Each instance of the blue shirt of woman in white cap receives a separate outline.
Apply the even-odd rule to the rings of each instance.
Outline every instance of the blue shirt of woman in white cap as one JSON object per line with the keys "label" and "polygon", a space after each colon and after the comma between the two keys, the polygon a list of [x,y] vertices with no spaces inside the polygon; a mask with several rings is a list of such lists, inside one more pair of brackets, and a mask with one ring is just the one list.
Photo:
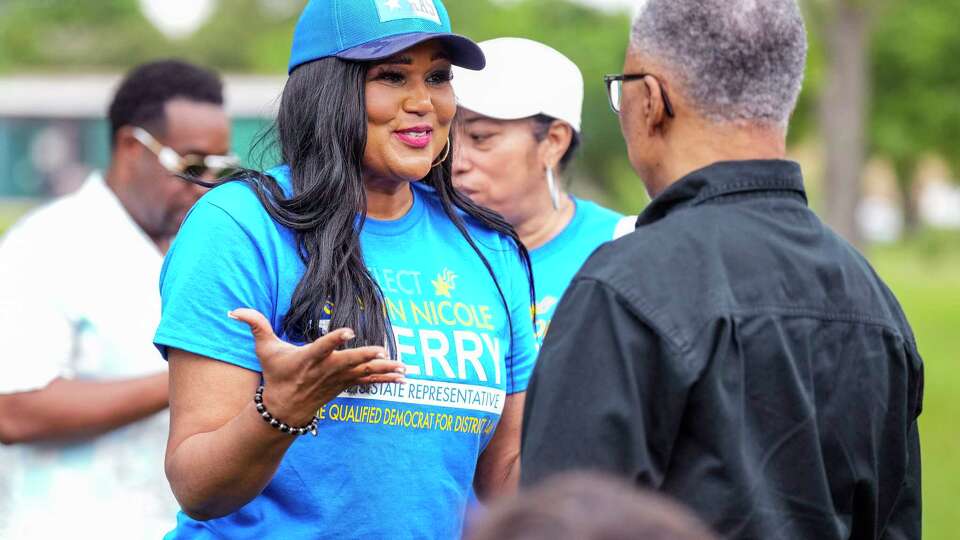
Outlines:
{"label": "blue shirt of woman in white cap", "polygon": [[576,198],[563,191],[559,176],[571,161],[579,145],[584,84],[580,69],[563,54],[541,43],[522,38],[499,38],[479,43],[487,59],[485,70],[473,72],[455,68],[454,86],[460,108],[453,174],[455,185],[475,202],[500,213],[516,230],[531,255],[537,296],[537,340],[542,343],[555,307],[576,272],[599,245],[633,229],[635,218],[627,218],[592,202]]}
{"label": "blue shirt of woman in white cap", "polygon": [[499,216],[472,203],[452,187],[449,132],[456,112],[450,65],[482,69],[485,57],[473,42],[453,34],[441,0],[311,0],[295,31],[290,69],[277,120],[277,138],[284,165],[262,173],[250,170],[214,188],[192,209],[166,260],[161,280],[164,313],[154,341],[170,362],[171,428],[166,459],[167,478],[183,509],[169,538],[459,538],[470,486],[483,498],[516,489],[523,397],[535,356],[529,257],[512,228]]}

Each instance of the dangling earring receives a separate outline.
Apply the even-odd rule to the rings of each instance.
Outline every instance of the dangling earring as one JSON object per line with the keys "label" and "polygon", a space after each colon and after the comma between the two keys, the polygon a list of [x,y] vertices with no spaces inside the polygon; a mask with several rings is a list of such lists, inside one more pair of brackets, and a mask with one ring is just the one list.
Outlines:
{"label": "dangling earring", "polygon": [[442,156],[437,161],[433,163],[431,168],[434,168],[442,164],[446,160],[449,155],[450,151],[450,138],[448,137],[444,152]]}
{"label": "dangling earring", "polygon": [[555,178],[555,177],[552,167],[547,167],[546,172],[546,177],[552,203],[554,210],[559,209],[560,195],[560,190]]}

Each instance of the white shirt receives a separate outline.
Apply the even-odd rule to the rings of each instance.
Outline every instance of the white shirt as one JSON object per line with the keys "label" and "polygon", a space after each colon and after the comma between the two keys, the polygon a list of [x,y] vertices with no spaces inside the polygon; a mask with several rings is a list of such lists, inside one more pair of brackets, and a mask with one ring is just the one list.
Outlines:
{"label": "white shirt", "polygon": [[[141,377],[166,371],[166,365],[151,342],[160,317],[159,274],[163,255],[135,223],[99,174],[94,173],[78,191],[34,211],[14,226],[0,243],[0,393],[16,393],[43,388],[56,378],[111,380]],[[29,444],[0,448],[0,539],[61,537],[100,538],[158,538],[174,528],[177,508],[162,468],[169,421],[165,410],[146,419],[84,442]]]}

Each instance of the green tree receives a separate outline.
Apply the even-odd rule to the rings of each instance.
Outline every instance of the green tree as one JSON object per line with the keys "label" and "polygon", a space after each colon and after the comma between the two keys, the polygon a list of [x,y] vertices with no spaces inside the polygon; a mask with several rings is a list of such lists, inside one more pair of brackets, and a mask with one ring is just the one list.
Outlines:
{"label": "green tree", "polygon": [[955,142],[960,136],[960,100],[954,99],[960,84],[960,37],[955,30],[955,23],[960,17],[960,3],[947,0],[806,0],[812,31],[825,37],[813,42],[813,62],[823,62],[826,67],[819,96],[820,126],[827,154],[825,202],[827,220],[849,239],[859,241],[854,218],[860,195],[860,182],[865,158],[872,155],[890,159],[894,165],[908,232],[915,231],[919,223],[913,183],[918,163],[927,153],[939,154],[950,163],[956,175],[960,170],[960,148]]}
{"label": "green tree", "polygon": [[819,126],[825,149],[824,202],[825,220],[839,233],[855,245],[861,242],[856,216],[861,194],[862,174],[867,153],[866,128],[870,97],[869,43],[872,21],[877,8],[876,3],[863,0],[809,0],[806,4],[810,29],[822,37],[825,69],[823,83],[819,90]]}
{"label": "green tree", "polygon": [[960,18],[960,2],[939,0],[899,0],[890,6],[879,21],[873,36],[871,56],[874,94],[871,107],[870,146],[872,152],[890,159],[895,166],[908,231],[915,231],[919,223],[915,198],[912,186],[918,163],[924,155],[932,152],[940,155],[951,165],[955,176],[960,173],[960,102],[957,92],[960,88],[960,36],[956,31],[956,23]]}
{"label": "green tree", "polygon": [[229,72],[284,73],[292,31],[299,10],[278,14],[265,8],[263,0],[220,0],[213,15],[203,28],[184,40],[170,40],[150,24],[142,14],[137,0],[0,0],[0,71],[54,72],[126,69],[139,63],[162,57],[178,57]]}
{"label": "green tree", "polygon": [[0,68],[21,71],[42,71],[54,68],[58,71],[86,71],[92,68],[126,65],[130,58],[145,58],[163,46],[164,38],[143,17],[135,0],[77,0],[68,2],[52,0],[7,0],[0,4]]}
{"label": "green tree", "polygon": [[[201,30],[184,40],[170,40],[152,27],[141,14],[137,0],[0,0],[0,72],[44,71],[49,72],[118,71],[154,58],[176,56],[229,72],[284,75],[292,32],[299,10],[306,0],[219,0],[214,14]],[[616,117],[609,109],[601,75],[620,71],[629,36],[629,14],[599,11],[570,0],[445,0],[456,30],[478,40],[504,36],[526,37],[547,43],[572,58],[581,68],[585,76],[584,145],[570,175],[578,185],[607,196],[606,202],[621,210],[637,212],[646,202],[646,193],[630,167]],[[821,55],[813,54],[810,65],[808,83],[791,126],[791,141],[801,140],[814,131],[817,90],[823,77]],[[279,13],[264,6],[286,2],[293,8]],[[812,50],[819,50],[819,40],[813,39]]]}
{"label": "green tree", "polygon": [[[298,8],[280,16],[264,7],[264,0],[220,0],[212,17],[198,32],[183,40],[169,40],[150,25],[142,15],[136,0],[0,0],[0,71],[117,71],[157,57],[176,56],[229,72],[284,74]],[[626,14],[610,14],[567,0],[526,0],[508,3],[485,0],[447,0],[455,30],[478,40],[504,36],[528,37],[549,44],[573,59],[583,69],[586,85],[583,146],[571,176],[591,184],[623,210],[637,211],[646,201],[644,191],[630,169],[616,117],[609,110],[601,75],[620,71],[628,38],[629,20]]]}

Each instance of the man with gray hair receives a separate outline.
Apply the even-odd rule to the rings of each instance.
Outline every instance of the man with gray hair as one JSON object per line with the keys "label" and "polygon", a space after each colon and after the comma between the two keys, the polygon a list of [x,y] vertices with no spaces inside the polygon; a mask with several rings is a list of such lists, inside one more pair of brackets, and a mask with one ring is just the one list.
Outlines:
{"label": "man with gray hair", "polygon": [[527,394],[522,453],[522,482],[529,485],[566,469],[606,470],[677,497],[726,538],[920,538],[920,460],[917,421],[922,401],[923,367],[911,329],[895,297],[856,250],[821,223],[808,207],[799,165],[785,160],[787,123],[801,89],[807,46],[804,24],[796,0],[647,0],[635,19],[623,74],[606,77],[612,107],[619,115],[631,162],[654,201],[639,217],[636,232],[598,249],[577,275],[557,309]]}

